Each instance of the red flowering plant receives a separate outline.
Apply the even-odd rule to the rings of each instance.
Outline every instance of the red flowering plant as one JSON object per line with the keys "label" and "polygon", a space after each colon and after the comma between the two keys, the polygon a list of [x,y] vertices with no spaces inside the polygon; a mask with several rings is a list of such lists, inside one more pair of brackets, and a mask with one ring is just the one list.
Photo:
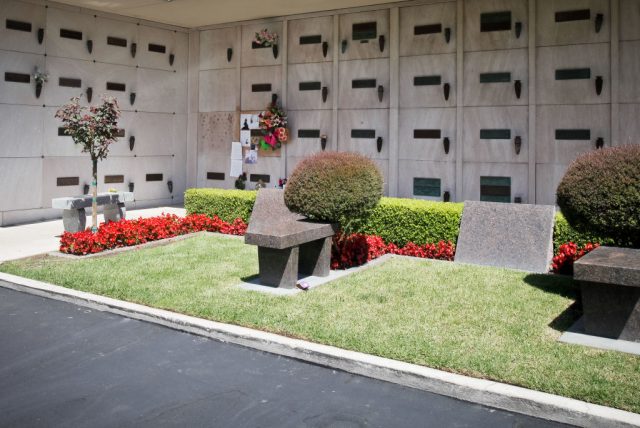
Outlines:
{"label": "red flowering plant", "polygon": [[588,243],[581,247],[571,241],[567,243],[563,244],[559,247],[558,252],[552,259],[552,271],[559,274],[573,275],[573,263],[599,246],[599,243]]}
{"label": "red flowering plant", "polygon": [[270,47],[278,44],[278,34],[274,32],[270,32],[266,29],[256,32],[254,38],[253,43],[259,46]]}
{"label": "red flowering plant", "polygon": [[262,132],[263,136],[260,140],[260,147],[264,150],[278,150],[282,145],[288,141],[287,118],[286,113],[277,105],[277,97],[274,96],[274,100],[270,104],[266,110],[259,114],[259,126]]}
{"label": "red flowering plant", "polygon": [[92,232],[97,232],[97,162],[107,157],[110,145],[116,141],[118,132],[117,121],[121,115],[117,99],[103,95],[101,105],[86,107],[80,106],[80,97],[75,97],[67,104],[63,106],[56,112],[55,117],[62,121],[65,134],[72,137],[74,143],[82,146],[82,152],[89,154],[93,165],[92,174],[93,199],[92,208]]}

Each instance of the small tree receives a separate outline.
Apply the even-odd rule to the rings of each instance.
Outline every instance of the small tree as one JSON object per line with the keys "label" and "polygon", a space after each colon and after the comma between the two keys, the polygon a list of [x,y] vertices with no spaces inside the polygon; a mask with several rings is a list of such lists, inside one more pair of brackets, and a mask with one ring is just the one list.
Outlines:
{"label": "small tree", "polygon": [[89,153],[93,165],[92,175],[92,232],[97,232],[97,162],[106,158],[109,150],[109,145],[116,141],[118,129],[117,121],[120,116],[120,110],[116,99],[103,95],[101,104],[97,106],[83,107],[79,105],[80,97],[75,97],[67,104],[63,106],[56,112],[55,117],[61,120],[64,124],[65,134],[71,136],[75,144],[82,145],[82,153]]}

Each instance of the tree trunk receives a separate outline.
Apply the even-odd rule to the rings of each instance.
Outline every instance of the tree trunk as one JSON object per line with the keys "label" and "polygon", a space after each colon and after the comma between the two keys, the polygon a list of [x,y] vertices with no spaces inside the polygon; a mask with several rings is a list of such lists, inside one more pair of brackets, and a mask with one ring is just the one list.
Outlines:
{"label": "tree trunk", "polygon": [[93,164],[92,187],[93,187],[92,196],[93,194],[92,203],[92,232],[95,233],[97,232],[97,166],[98,162],[96,158],[92,160]]}

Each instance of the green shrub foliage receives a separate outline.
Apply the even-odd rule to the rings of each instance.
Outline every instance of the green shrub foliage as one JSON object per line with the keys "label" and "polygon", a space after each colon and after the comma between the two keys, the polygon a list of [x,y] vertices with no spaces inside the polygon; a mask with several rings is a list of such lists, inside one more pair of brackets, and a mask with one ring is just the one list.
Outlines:
{"label": "green shrub foliage", "polygon": [[185,207],[188,214],[205,214],[211,217],[215,215],[227,222],[232,222],[237,218],[241,218],[243,221],[248,222],[256,197],[256,191],[231,190],[215,189],[188,189],[185,194]]}
{"label": "green shrub foliage", "polygon": [[380,172],[373,161],[359,154],[340,152],[321,152],[305,159],[298,164],[288,180],[284,196],[285,203],[290,210],[303,215],[311,219],[335,222],[342,222],[358,218],[364,215],[377,205],[382,195],[383,180]]}
{"label": "green shrub foliage", "polygon": [[587,232],[611,237],[617,245],[639,247],[640,243],[640,144],[599,150],[580,156],[570,165],[557,190],[557,202],[570,225],[575,229],[583,233]]}

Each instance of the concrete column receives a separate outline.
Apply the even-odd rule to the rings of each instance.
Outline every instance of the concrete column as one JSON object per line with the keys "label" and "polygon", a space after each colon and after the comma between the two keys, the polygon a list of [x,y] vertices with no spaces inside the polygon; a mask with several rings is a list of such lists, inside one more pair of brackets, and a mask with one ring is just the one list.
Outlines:
{"label": "concrete column", "polygon": [[389,23],[390,73],[389,95],[390,97],[389,120],[389,143],[388,188],[389,196],[394,197],[398,196],[398,184],[399,180],[398,173],[399,141],[399,41],[400,37],[399,30],[399,7],[394,7],[390,9]]}
{"label": "concrete column", "polygon": [[197,187],[197,179],[199,171],[197,169],[198,164],[197,160],[198,150],[198,124],[199,102],[199,40],[200,32],[195,30],[189,33],[189,56],[187,78],[187,89],[188,93],[187,104],[187,126],[186,169],[187,173],[186,178],[186,188]]}
{"label": "concrete column", "polygon": [[529,0],[528,17],[528,74],[529,78],[528,85],[528,95],[529,99],[528,112],[528,161],[529,165],[528,170],[528,201],[524,201],[532,204],[536,204],[536,9],[536,0]]}
{"label": "concrete column", "polygon": [[456,120],[456,147],[455,151],[456,155],[455,194],[451,201],[462,201],[463,189],[463,155],[464,123],[463,119],[464,71],[463,63],[464,53],[464,0],[457,0],[456,25]]}

